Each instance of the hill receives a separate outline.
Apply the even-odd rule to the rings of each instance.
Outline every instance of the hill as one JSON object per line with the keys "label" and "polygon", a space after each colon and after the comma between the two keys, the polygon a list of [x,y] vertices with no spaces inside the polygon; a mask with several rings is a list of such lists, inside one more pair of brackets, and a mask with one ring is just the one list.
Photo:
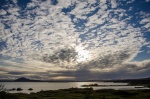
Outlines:
{"label": "hill", "polygon": [[28,79],[24,77],[20,77],[22,78],[19,78],[13,81],[18,82],[42,82],[39,80],[34,80]]}

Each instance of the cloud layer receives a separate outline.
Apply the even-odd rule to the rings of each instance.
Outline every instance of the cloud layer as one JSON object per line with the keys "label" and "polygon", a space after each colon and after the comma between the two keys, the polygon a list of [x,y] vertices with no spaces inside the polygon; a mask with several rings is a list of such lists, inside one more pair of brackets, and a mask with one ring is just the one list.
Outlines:
{"label": "cloud layer", "polygon": [[[46,0],[42,1],[38,0],[33,0],[26,2],[21,5],[18,0],[13,0],[3,5],[0,11],[0,54],[1,60],[0,66],[2,77],[12,77],[21,75],[21,76],[25,75],[26,76],[42,78],[48,78],[60,76],[64,76],[79,77],[83,71],[88,74],[83,74],[83,78],[88,75],[94,78],[103,78],[108,75],[113,74],[117,77],[121,70],[125,74],[121,74],[128,78],[128,72],[132,74],[133,72],[133,78],[137,75],[146,76],[146,74],[149,70],[149,59],[140,62],[132,61],[141,51],[142,47],[149,48],[150,44],[149,40],[146,36],[150,31],[150,13],[145,10],[137,11],[136,7],[131,5],[135,3],[137,4],[141,3],[134,0],[129,1],[107,0]],[[142,3],[148,4],[150,0],[146,0]],[[53,73],[48,73],[48,71],[53,71]],[[35,67],[37,70],[32,71]],[[36,76],[40,74],[42,76]],[[101,75],[104,76],[97,77]],[[137,70],[137,72],[133,71]],[[139,70],[142,69],[143,71]]]}

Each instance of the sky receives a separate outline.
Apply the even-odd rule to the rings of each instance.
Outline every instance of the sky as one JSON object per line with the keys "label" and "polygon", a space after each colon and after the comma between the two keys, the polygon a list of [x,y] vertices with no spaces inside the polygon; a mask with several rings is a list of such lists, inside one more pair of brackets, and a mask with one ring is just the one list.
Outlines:
{"label": "sky", "polygon": [[120,79],[137,78],[150,77],[150,7],[150,0],[0,0],[0,79],[15,79],[21,77],[25,77],[33,79],[50,80],[88,80],[111,79]]}

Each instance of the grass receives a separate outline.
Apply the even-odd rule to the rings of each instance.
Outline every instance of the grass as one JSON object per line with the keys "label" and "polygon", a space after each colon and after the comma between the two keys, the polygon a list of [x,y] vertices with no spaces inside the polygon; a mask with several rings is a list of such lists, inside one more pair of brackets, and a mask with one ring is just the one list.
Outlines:
{"label": "grass", "polygon": [[9,93],[2,91],[4,92],[0,92],[0,99],[149,99],[150,95],[150,90],[116,90],[108,89],[98,90],[94,90],[91,88],[79,89],[81,88],[72,88],[68,89],[53,90],[45,91],[39,91],[41,92],[27,94],[23,93]]}

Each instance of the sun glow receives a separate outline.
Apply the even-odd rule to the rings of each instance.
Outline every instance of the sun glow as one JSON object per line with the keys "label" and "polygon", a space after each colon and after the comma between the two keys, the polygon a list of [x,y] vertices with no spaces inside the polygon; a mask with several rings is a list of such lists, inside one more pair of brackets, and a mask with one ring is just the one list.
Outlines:
{"label": "sun glow", "polygon": [[78,48],[77,46],[76,51],[78,54],[77,58],[77,62],[84,62],[88,60],[89,60],[90,56],[89,51],[84,49],[85,48],[79,47]]}

